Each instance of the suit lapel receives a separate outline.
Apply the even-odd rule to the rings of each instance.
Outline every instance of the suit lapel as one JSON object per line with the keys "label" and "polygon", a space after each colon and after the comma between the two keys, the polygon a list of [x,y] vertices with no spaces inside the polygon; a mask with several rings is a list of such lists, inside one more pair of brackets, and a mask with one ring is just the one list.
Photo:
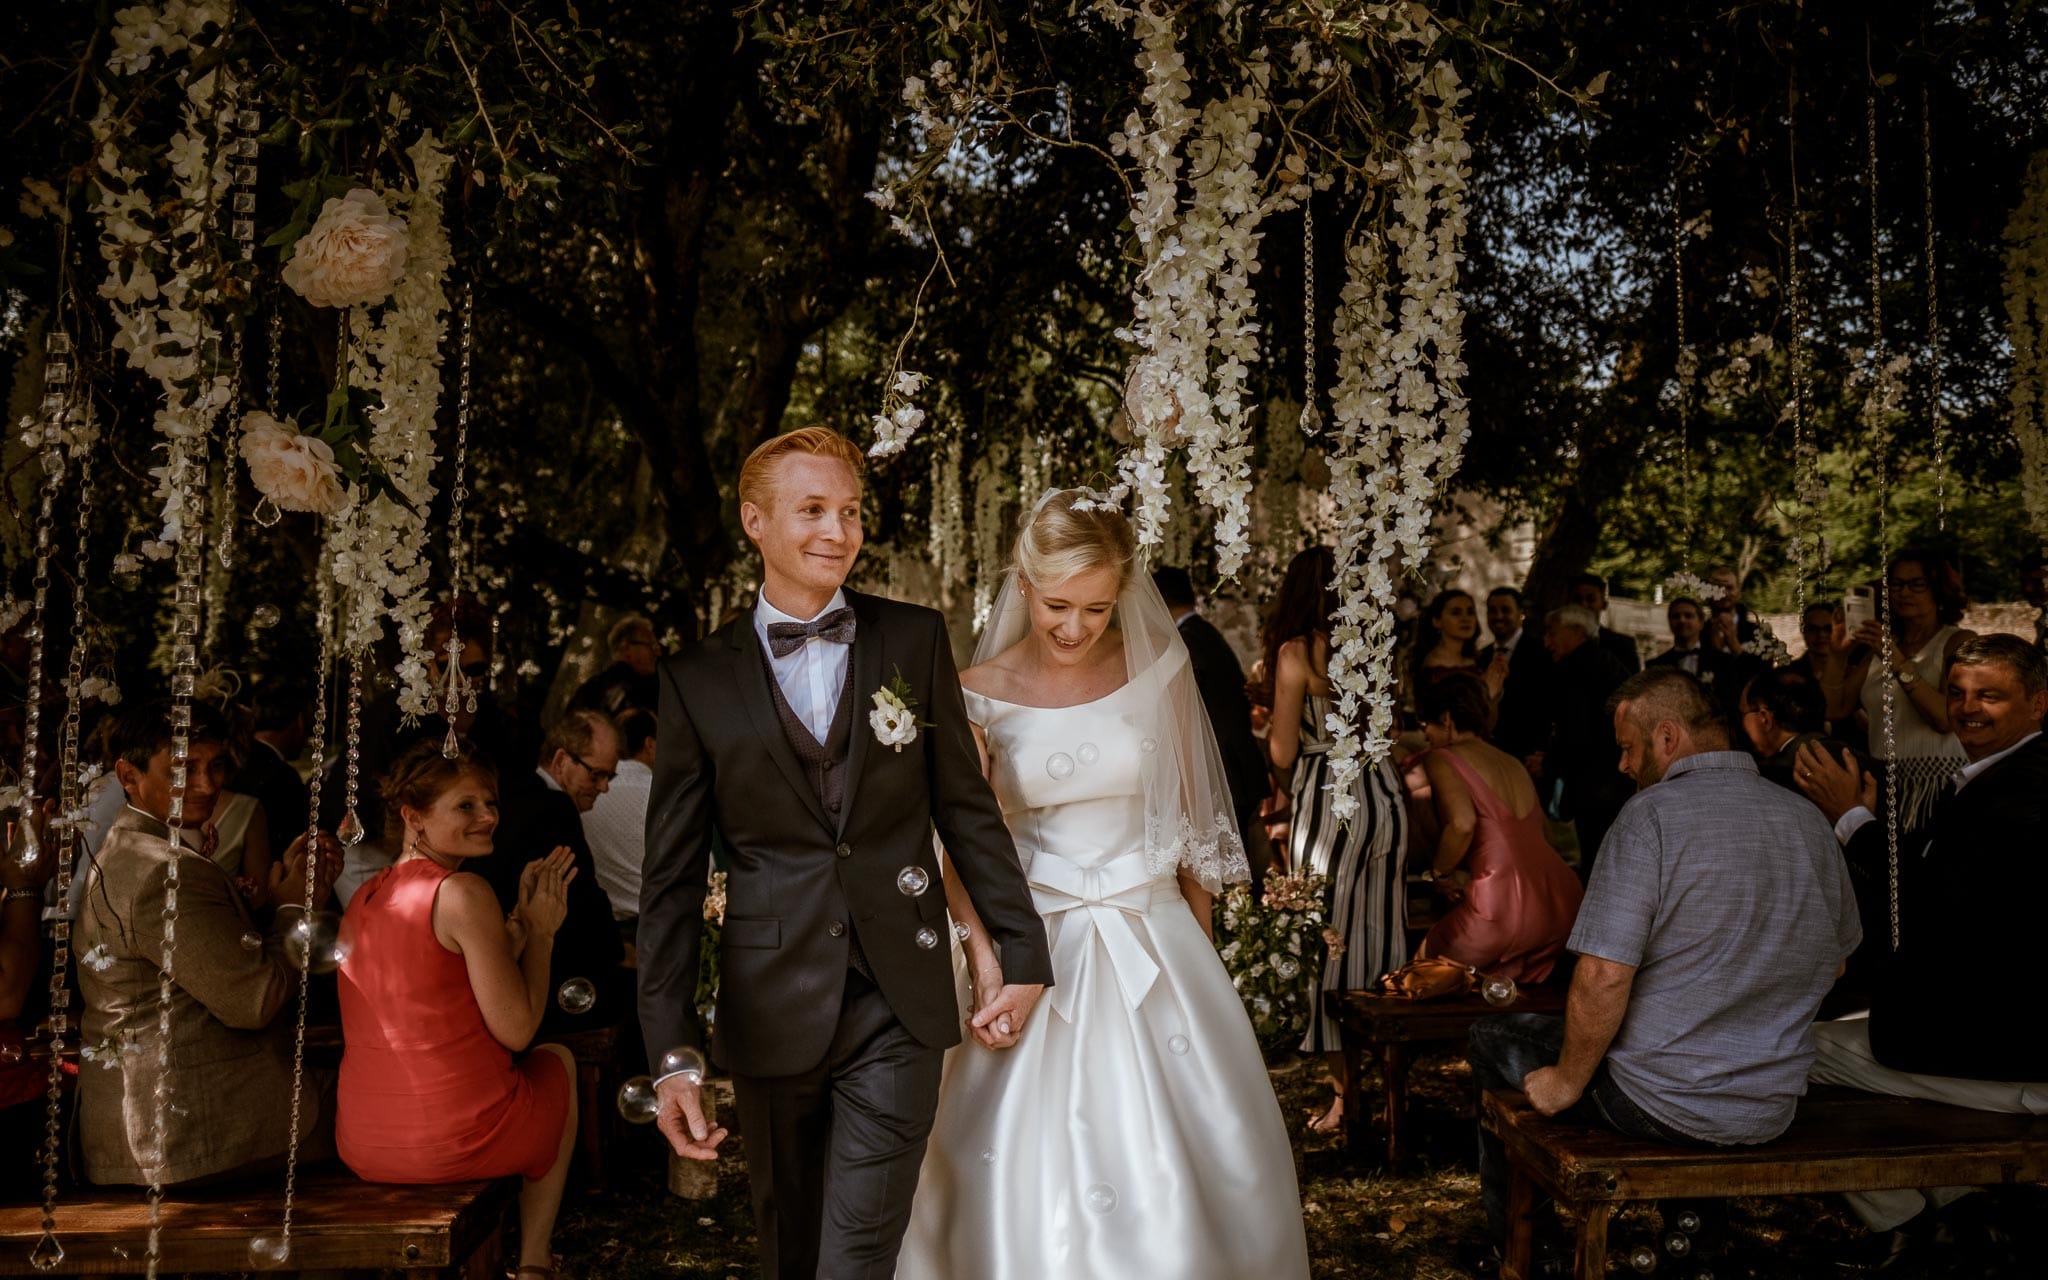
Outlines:
{"label": "suit lapel", "polygon": [[774,704],[774,695],[769,683],[773,675],[754,626],[752,608],[733,623],[728,645],[736,685],[759,738],[792,788],[823,827],[832,827],[814,788],[790,743]]}
{"label": "suit lapel", "polygon": [[846,596],[856,615],[856,626],[848,678],[853,706],[854,722],[851,727],[845,791],[840,808],[839,832],[843,832],[856,800],[873,734],[867,722],[866,707],[875,691],[883,686],[885,639],[873,598],[847,590]]}

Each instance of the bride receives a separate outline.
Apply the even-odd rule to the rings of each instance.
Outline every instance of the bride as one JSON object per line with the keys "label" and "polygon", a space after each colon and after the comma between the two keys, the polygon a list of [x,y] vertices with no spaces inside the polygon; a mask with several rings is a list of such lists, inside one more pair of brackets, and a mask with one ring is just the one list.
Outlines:
{"label": "bride", "polygon": [[[962,686],[983,759],[1051,937],[1056,980],[1027,1026],[975,1016],[968,1041],[948,1053],[937,1116],[896,1275],[901,1280],[1075,1280],[1139,1275],[1170,1280],[1302,1280],[1309,1270],[1291,1146],[1254,1035],[1210,937],[1212,895],[1249,875],[1217,749],[1176,627],[1149,576],[1139,570],[1132,527],[1114,506],[1084,490],[1051,493],[1025,521],[1006,583]],[[1000,960],[955,878],[947,875],[948,906],[964,940],[964,967],[978,1008],[1002,986]]]}

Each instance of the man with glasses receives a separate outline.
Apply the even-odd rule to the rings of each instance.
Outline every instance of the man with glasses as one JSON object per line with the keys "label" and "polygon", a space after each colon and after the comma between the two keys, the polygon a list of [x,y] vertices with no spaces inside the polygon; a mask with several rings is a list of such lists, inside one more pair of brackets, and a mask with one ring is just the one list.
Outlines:
{"label": "man with glasses", "polygon": [[[565,1031],[618,1022],[631,1007],[632,989],[622,965],[623,949],[609,899],[600,884],[582,819],[618,774],[621,741],[613,722],[598,711],[569,711],[547,731],[534,769],[505,768],[499,779],[500,822],[493,855],[478,862],[508,913],[518,900],[520,882],[528,866],[561,847],[571,850],[577,873],[568,886],[568,913],[555,938],[550,983],[557,993],[541,1029]],[[596,1000],[586,1003],[581,987],[562,988],[580,978],[593,988]]]}
{"label": "man with glasses", "polygon": [[629,615],[611,626],[606,638],[614,662],[578,688],[569,704],[572,709],[597,710],[615,719],[635,707],[653,715],[657,707],[658,685],[655,673],[661,650],[653,625],[645,616]]}

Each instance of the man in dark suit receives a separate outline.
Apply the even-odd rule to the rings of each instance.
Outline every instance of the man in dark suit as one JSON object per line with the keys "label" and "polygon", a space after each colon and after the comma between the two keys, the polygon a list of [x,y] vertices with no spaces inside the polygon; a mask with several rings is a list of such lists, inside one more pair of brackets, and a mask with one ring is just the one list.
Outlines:
{"label": "man in dark suit", "polygon": [[629,615],[611,626],[606,639],[614,661],[579,687],[568,704],[570,708],[596,710],[616,719],[627,710],[638,708],[651,714],[655,712],[659,686],[654,672],[662,653],[653,624],[641,615]]}
{"label": "man in dark suit", "polygon": [[1700,603],[1689,597],[1676,597],[1667,603],[1667,621],[1673,645],[1649,660],[1649,665],[1672,665],[1698,678],[1726,719],[1733,721],[1735,705],[1745,673],[1738,655],[1710,647],[1703,642],[1706,614]]}
{"label": "man in dark suit", "polygon": [[265,816],[273,848],[284,846],[309,826],[309,789],[294,763],[304,751],[309,735],[308,713],[311,699],[308,689],[294,680],[271,679],[258,687],[252,702],[252,742],[226,789],[254,797]]}
{"label": "man in dark suit", "polygon": [[[1597,620],[1604,618],[1608,603],[1606,582],[1600,575],[1585,573],[1570,579],[1567,591],[1567,602],[1590,611]],[[1597,643],[1620,664],[1625,674],[1632,674],[1643,666],[1641,658],[1633,639],[1602,624],[1598,626]]]}
{"label": "man in dark suit", "polygon": [[1251,711],[1243,670],[1233,650],[1220,632],[1197,611],[1193,587],[1186,570],[1165,566],[1152,575],[1187,647],[1197,687],[1216,738],[1231,794],[1235,818],[1251,865],[1255,895],[1271,860],[1270,842],[1254,836],[1259,808],[1272,791],[1266,756],[1252,730]]}
{"label": "man in dark suit", "polygon": [[1487,624],[1494,641],[1479,652],[1479,662],[1484,671],[1502,663],[1501,693],[1496,708],[1491,740],[1499,748],[1520,759],[1543,749],[1549,732],[1549,698],[1550,658],[1540,639],[1527,634],[1525,606],[1521,591],[1504,585],[1489,592],[1486,601]]}
{"label": "man in dark suit", "polygon": [[[738,483],[743,528],[763,556],[762,590],[755,607],[661,665],[656,763],[649,808],[638,949],[641,1021],[660,1096],[659,1124],[679,1156],[712,1160],[726,1132],[707,1125],[699,1098],[700,1070],[678,1069],[666,1051],[702,1043],[694,1005],[706,878],[714,830],[723,838],[730,859],[713,1058],[732,1073],[752,1188],[762,1270],[768,1280],[890,1280],[937,1106],[943,1052],[962,1038],[933,829],[997,949],[1005,983],[968,1023],[991,1049],[1014,1043],[1052,971],[1045,933],[996,800],[983,775],[942,616],[926,609],[843,590],[861,544],[862,455],[854,444],[824,428],[804,428],[767,441],[748,458]],[[869,707],[878,694],[895,696],[905,714]]]}
{"label": "man in dark suit", "polygon": [[[563,847],[571,850],[577,874],[568,887],[567,913],[553,940],[550,981],[557,994],[541,1023],[545,1031],[565,1031],[615,1024],[631,1015],[631,975],[621,967],[623,948],[608,899],[601,886],[581,818],[608,788],[620,761],[620,737],[612,722],[599,712],[582,710],[567,713],[546,732],[536,768],[501,767],[499,782],[500,817],[494,855],[476,862],[508,913],[518,903],[520,884],[528,865]],[[563,994],[562,985],[579,978],[591,983],[596,1000],[586,1005],[576,989]]]}
{"label": "man in dark suit", "polygon": [[[1814,1080],[1893,1096],[1925,1098],[1988,1111],[2048,1114],[2048,1064],[2034,1039],[2017,1026],[2011,981],[1956,979],[1959,959],[1982,975],[2024,975],[2037,966],[2040,903],[2048,898],[2048,860],[2041,857],[2040,833],[2048,827],[2048,741],[2040,733],[2048,708],[2048,660],[2029,642],[2007,635],[1980,635],[1958,647],[1945,680],[1948,716],[1968,761],[1938,802],[1928,825],[1900,834],[1897,857],[1896,946],[1882,959],[1868,1019],[1817,1024]],[[1886,825],[1873,816],[1878,785],[1855,764],[1810,745],[1798,757],[1797,781],[1835,824],[1852,862],[1890,868]],[[1873,1232],[1880,1263],[1932,1237],[1935,1212],[1964,1193],[1960,1188],[1856,1193],[1846,1197]]]}
{"label": "man in dark suit", "polygon": [[1564,606],[1547,616],[1543,643],[1554,661],[1554,715],[1547,747],[1526,762],[1547,793],[1561,788],[1560,815],[1573,819],[1580,846],[1579,875],[1589,879],[1602,840],[1623,805],[1634,792],[1634,784],[1619,772],[1620,754],[1607,704],[1610,696],[1630,674],[1610,652],[1593,639],[1599,627],[1595,615],[1581,606]]}

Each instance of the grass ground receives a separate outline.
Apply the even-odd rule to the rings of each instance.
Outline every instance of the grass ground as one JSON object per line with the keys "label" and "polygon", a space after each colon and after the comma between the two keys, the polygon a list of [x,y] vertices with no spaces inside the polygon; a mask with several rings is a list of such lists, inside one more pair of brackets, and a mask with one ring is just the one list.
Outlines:
{"label": "grass ground", "polygon": [[[1303,1208],[1315,1277],[1383,1280],[1450,1280],[1470,1274],[1465,1265],[1485,1241],[1473,1163],[1474,1136],[1468,1071],[1462,1061],[1444,1054],[1418,1061],[1410,1085],[1415,1157],[1412,1170],[1396,1178],[1379,1169],[1374,1155],[1353,1161],[1334,1138],[1306,1132],[1306,1111],[1328,1099],[1319,1064],[1292,1058],[1275,1066],[1273,1078],[1298,1153]],[[567,1276],[628,1280],[748,1280],[756,1274],[745,1171],[737,1138],[728,1142],[714,1200],[684,1202],[665,1193],[660,1137],[651,1130],[632,1130],[616,1150],[616,1169],[608,1192],[580,1197],[566,1212],[557,1240]],[[1823,1280],[1844,1275],[1835,1263],[1862,1234],[1837,1197],[1734,1202],[1726,1249],[1712,1256],[1659,1260],[1655,1276],[1694,1280],[1703,1269],[1716,1280]],[[1616,1260],[1660,1238],[1655,1217],[1645,1210],[1619,1220],[1610,1235]],[[1885,1273],[1888,1280],[1986,1276],[1985,1266],[1950,1253],[1915,1268]],[[2048,1277],[2048,1264],[2003,1275]],[[2020,1205],[2041,1220],[2039,1197]],[[1118,1277],[1122,1280],[1173,1280],[1169,1277]],[[1620,1261],[1620,1275],[1636,1274]]]}

